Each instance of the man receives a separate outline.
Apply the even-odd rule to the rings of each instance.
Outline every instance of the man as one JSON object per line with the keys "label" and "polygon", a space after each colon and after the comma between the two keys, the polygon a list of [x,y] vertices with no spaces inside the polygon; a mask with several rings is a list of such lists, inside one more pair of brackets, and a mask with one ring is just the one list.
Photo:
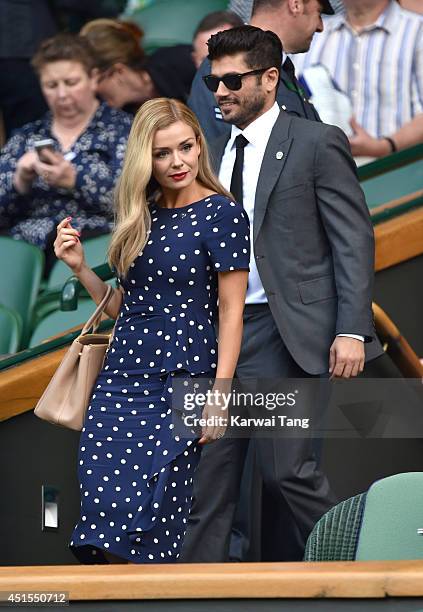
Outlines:
{"label": "man", "polygon": [[[374,238],[368,211],[345,136],[338,128],[293,117],[281,110],[275,100],[279,77],[280,42],[275,33],[247,26],[214,35],[208,43],[212,74],[204,80],[213,91],[225,121],[232,125],[231,132],[219,139],[213,152],[221,182],[242,202],[250,218],[253,245],[244,321],[244,335],[236,376],[241,381],[262,376],[268,378],[324,378],[329,375],[348,378],[362,372],[365,359],[383,354],[380,345],[375,341],[371,307],[373,274]],[[310,439],[258,439],[254,441],[264,483],[271,495],[274,514],[285,528],[286,549],[280,552],[280,560],[301,560],[306,539],[314,524],[334,503],[326,477],[319,471]],[[224,561],[227,557],[230,531],[246,449],[246,440],[227,437],[205,448],[196,477],[193,507],[181,557],[182,561]]]}
{"label": "man", "polygon": [[[250,24],[265,30],[270,30],[276,33],[282,42],[284,53],[302,53],[308,50],[314,34],[323,30],[321,14],[334,14],[329,0],[255,0]],[[222,134],[227,134],[229,129],[223,118],[211,92],[206,89],[202,81],[202,77],[210,73],[210,63],[205,59],[194,79],[188,104],[197,116],[208,141],[211,142]],[[280,84],[278,88],[277,101],[283,109],[290,113],[313,120],[319,120],[318,114],[305,96],[295,77],[294,69],[291,60],[281,55],[282,64]]]}
{"label": "man", "polygon": [[423,6],[421,0],[401,0],[400,4],[407,10],[418,13],[418,14],[423,15]]}
{"label": "man", "polygon": [[344,0],[345,12],[326,21],[324,34],[312,42],[310,50],[305,56],[295,56],[294,61],[298,74],[311,65],[318,63],[324,65],[339,88],[349,96],[352,106],[354,117],[351,122],[354,133],[350,140],[353,155],[360,156],[381,157],[399,149],[406,148],[423,141],[423,22],[420,16],[406,11],[394,0]]}
{"label": "man", "polygon": [[243,23],[242,19],[235,13],[230,11],[216,11],[206,15],[199,23],[194,33],[192,45],[193,49],[192,54],[192,58],[197,69],[198,69],[207,56],[208,52],[207,42],[211,35],[230,28],[242,25]]}

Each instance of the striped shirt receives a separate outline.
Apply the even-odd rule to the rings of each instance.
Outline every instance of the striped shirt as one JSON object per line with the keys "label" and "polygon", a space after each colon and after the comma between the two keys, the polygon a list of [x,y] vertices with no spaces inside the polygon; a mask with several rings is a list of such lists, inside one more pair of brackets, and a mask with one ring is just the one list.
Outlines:
{"label": "striped shirt", "polygon": [[345,15],[339,14],[325,20],[325,32],[315,35],[309,53],[291,56],[299,75],[303,69],[315,64],[322,64],[327,67],[337,86],[350,97],[354,114],[359,124],[373,136],[378,138],[395,133],[403,125],[423,111],[423,22],[420,17],[402,9],[395,0],[390,0],[387,7],[374,24],[365,28],[359,33],[355,32],[347,22]]}

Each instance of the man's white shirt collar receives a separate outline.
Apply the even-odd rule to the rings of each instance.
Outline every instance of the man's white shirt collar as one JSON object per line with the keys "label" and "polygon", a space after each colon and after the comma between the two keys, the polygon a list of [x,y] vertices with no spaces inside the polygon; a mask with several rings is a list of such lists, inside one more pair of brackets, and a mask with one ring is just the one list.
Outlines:
{"label": "man's white shirt collar", "polygon": [[239,134],[243,134],[250,144],[257,148],[266,147],[268,141],[272,130],[277,120],[280,113],[280,109],[278,104],[276,101],[273,106],[250,124],[243,130],[234,125],[232,127],[231,135],[228,144],[231,149],[234,145],[235,139]]}

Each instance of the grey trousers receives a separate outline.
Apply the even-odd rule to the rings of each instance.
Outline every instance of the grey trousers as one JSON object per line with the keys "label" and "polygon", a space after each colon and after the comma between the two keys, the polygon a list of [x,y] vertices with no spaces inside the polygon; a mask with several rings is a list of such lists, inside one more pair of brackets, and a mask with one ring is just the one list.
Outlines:
{"label": "grey trousers", "polygon": [[[275,532],[278,536],[280,551],[274,556],[282,560],[301,560],[307,538],[314,525],[337,501],[331,491],[327,478],[318,467],[311,438],[254,438],[252,442],[263,482],[272,501],[272,514],[275,518]],[[235,510],[239,499],[240,485],[245,459],[249,443],[248,439],[226,437],[203,448],[201,460],[195,476],[193,504],[179,562],[228,562],[231,531]],[[243,340],[236,376],[240,381],[257,378],[310,378],[307,374],[295,363],[286,348],[276,327],[269,308],[261,305],[256,307],[246,307]],[[254,498],[254,489],[249,496]]]}

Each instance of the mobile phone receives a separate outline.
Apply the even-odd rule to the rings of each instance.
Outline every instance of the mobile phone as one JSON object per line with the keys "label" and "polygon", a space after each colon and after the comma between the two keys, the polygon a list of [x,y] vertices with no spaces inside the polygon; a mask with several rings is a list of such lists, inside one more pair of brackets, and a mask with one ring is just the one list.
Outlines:
{"label": "mobile phone", "polygon": [[48,164],[51,163],[43,154],[43,151],[47,149],[53,151],[54,151],[54,147],[55,143],[53,139],[49,138],[44,139],[36,141],[34,144],[34,148],[37,153],[40,160],[41,161]]}

